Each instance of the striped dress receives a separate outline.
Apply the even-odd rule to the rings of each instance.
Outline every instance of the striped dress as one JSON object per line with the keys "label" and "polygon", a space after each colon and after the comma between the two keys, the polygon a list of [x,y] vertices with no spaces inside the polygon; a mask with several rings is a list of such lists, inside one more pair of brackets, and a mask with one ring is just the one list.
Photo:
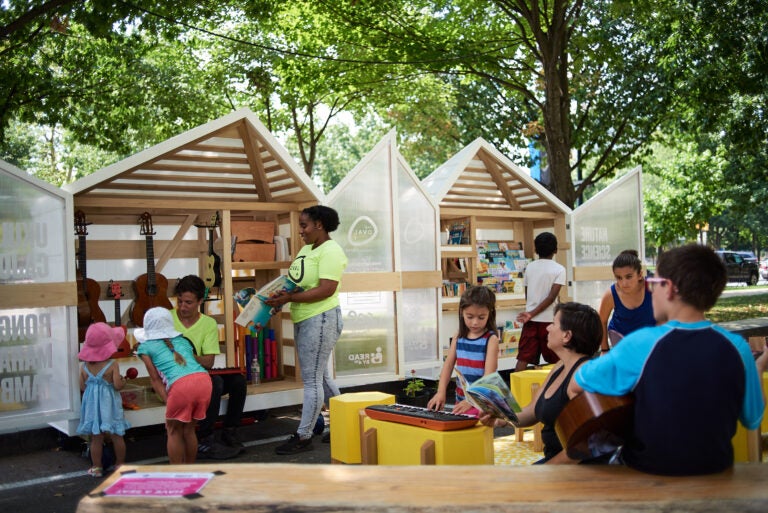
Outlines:
{"label": "striped dress", "polygon": [[[459,338],[457,342],[456,352],[457,358],[455,366],[462,373],[466,380],[469,386],[484,375],[488,338],[496,334],[490,330],[480,337],[475,339],[465,338]],[[459,402],[465,399],[464,392],[457,379],[456,394],[456,401]]]}

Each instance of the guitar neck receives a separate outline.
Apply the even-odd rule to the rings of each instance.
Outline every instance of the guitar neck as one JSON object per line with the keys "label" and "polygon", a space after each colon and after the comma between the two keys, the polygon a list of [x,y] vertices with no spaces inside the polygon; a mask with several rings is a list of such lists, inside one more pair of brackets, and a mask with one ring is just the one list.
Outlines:
{"label": "guitar neck", "polygon": [[208,256],[212,256],[214,255],[213,242],[214,229],[213,228],[209,228],[208,230],[209,234],[208,241]]}
{"label": "guitar neck", "polygon": [[114,317],[114,325],[117,327],[121,326],[121,311],[120,298],[115,298],[114,301],[115,314]]}
{"label": "guitar neck", "polygon": [[86,265],[86,235],[78,235],[79,244],[78,253],[78,269],[82,277],[84,284],[87,278]]}
{"label": "guitar neck", "polygon": [[147,282],[152,291],[156,285],[155,274],[155,258],[154,243],[151,235],[147,235]]}

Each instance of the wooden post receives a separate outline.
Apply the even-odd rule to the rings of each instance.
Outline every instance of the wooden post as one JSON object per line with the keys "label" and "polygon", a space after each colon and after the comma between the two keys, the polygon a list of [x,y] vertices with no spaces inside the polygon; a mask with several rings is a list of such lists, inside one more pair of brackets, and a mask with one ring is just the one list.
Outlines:
{"label": "wooden post", "polygon": [[364,465],[378,465],[377,438],[377,432],[376,428],[371,428],[364,432],[361,431],[361,463]]}
{"label": "wooden post", "polygon": [[435,444],[434,440],[426,440],[422,445],[420,451],[420,461],[421,465],[436,465]]}

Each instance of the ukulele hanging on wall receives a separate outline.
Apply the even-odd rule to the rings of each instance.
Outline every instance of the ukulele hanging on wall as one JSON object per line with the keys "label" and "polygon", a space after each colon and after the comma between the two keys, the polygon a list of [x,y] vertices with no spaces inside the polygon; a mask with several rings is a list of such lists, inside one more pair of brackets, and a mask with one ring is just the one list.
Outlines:
{"label": "ukulele hanging on wall", "polygon": [[[114,327],[121,327],[121,304],[122,290],[121,285],[118,281],[110,280],[108,295],[112,297],[114,301]],[[124,335],[123,341],[119,344],[116,352],[110,358],[122,358],[130,356],[131,350],[130,344]]]}
{"label": "ukulele hanging on wall", "polygon": [[131,319],[136,326],[142,327],[145,312],[151,308],[159,306],[170,309],[173,307],[167,296],[167,279],[161,274],[155,272],[155,265],[153,247],[153,238],[154,232],[150,213],[146,212],[140,216],[141,234],[146,237],[147,272],[136,278],[134,282],[135,297],[131,312]]}
{"label": "ukulele hanging on wall", "polygon": [[213,245],[214,243],[214,233],[215,229],[219,224],[219,216],[218,211],[211,217],[211,224],[200,226],[208,229],[208,252],[206,257],[203,275],[203,279],[207,291],[214,287],[219,288],[222,280],[221,269],[221,258],[214,251]]}
{"label": "ukulele hanging on wall", "polygon": [[98,303],[101,291],[100,287],[96,281],[87,277],[86,262],[86,247],[87,225],[85,214],[79,209],[75,214],[75,232],[78,237],[77,266],[78,317],[78,341],[84,341],[88,326],[93,323],[106,321],[105,315],[101,310]]}

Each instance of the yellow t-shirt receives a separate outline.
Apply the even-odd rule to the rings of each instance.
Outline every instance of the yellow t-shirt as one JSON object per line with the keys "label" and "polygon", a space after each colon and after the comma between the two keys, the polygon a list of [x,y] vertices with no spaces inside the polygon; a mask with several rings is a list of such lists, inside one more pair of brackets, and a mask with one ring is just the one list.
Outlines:
{"label": "yellow t-shirt", "polygon": [[175,329],[180,332],[192,342],[198,356],[214,354],[220,354],[218,325],[215,319],[202,313],[198,320],[190,328],[186,328],[179,319],[177,309],[171,310]]}
{"label": "yellow t-shirt", "polygon": [[300,251],[288,270],[288,277],[304,290],[309,290],[318,286],[320,279],[325,279],[337,281],[338,285],[333,295],[323,300],[310,303],[291,303],[291,318],[293,322],[297,323],[339,306],[339,292],[341,285],[341,276],[347,265],[348,260],[339,244],[332,240],[328,240],[314,250],[312,244],[305,245]]}

